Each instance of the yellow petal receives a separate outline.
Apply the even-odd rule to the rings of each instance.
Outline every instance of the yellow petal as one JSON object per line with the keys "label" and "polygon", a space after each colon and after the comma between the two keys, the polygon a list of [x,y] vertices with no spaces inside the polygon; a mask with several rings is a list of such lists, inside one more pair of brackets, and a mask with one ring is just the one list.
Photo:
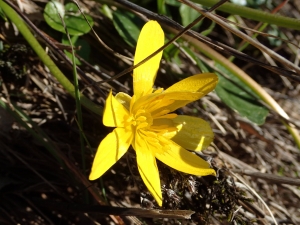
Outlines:
{"label": "yellow petal", "polygon": [[179,108],[184,106],[189,103],[197,100],[204,96],[201,92],[173,92],[167,93],[163,92],[165,93],[161,93],[157,94],[155,93],[148,95],[144,96],[136,101],[133,108],[133,112],[142,108],[143,109],[152,114],[152,116],[159,116],[164,115],[167,113],[174,111]]}
{"label": "yellow petal", "polygon": [[161,141],[165,143],[170,148],[165,148],[164,151],[158,151],[155,153],[155,157],[167,165],[179,171],[190,174],[202,176],[211,175],[216,175],[215,170],[211,169],[209,164],[204,160],[198,156],[188,151],[180,146],[174,142],[161,136],[160,137]]}
{"label": "yellow petal", "polygon": [[[149,21],[143,27],[139,36],[136,49],[134,60],[134,66],[140,62],[164,45],[164,35],[163,31],[160,26],[156,21]],[[152,89],[156,76],[159,66],[162,55],[162,51],[156,55],[140,66],[133,71],[133,80],[134,94],[138,100],[144,93],[149,93]]]}
{"label": "yellow petal", "polygon": [[121,103],[129,112],[130,109],[130,104],[132,97],[129,95],[123,92],[118,92],[120,93],[117,93],[115,97],[117,101]]}
{"label": "yellow petal", "polygon": [[149,191],[155,199],[160,207],[161,205],[162,207],[162,197],[160,181],[159,172],[157,167],[156,160],[151,149],[151,148],[147,142],[138,134],[137,134],[135,138],[136,138],[134,145],[134,148],[136,152],[137,157],[137,161],[139,172],[145,184]]}
{"label": "yellow petal", "polygon": [[103,123],[105,126],[112,127],[124,127],[124,124],[127,119],[129,115],[129,113],[127,109],[119,102],[116,99],[112,94],[112,91],[110,91],[105,104],[103,118]]}
{"label": "yellow petal", "polygon": [[133,111],[137,110],[141,108],[145,108],[149,112],[151,112],[152,116],[155,117],[160,116],[173,111],[190,103],[199,99],[214,89],[218,81],[218,77],[214,74],[206,73],[192,76],[182,80],[176,83],[163,92],[161,93],[155,93],[149,94],[140,98],[135,102],[134,106]]}
{"label": "yellow petal", "polygon": [[204,94],[202,95],[205,95],[212,91],[215,87],[218,81],[218,79],[217,75],[210,73],[204,73],[202,74],[194,75],[184,79],[176,83],[164,91],[167,92],[183,92],[187,91],[194,92],[200,92]]}
{"label": "yellow petal", "polygon": [[213,139],[214,135],[210,126],[209,123],[202,119],[195,117],[188,116],[180,115],[173,119],[171,119],[174,125],[179,131],[166,132],[163,136],[173,141],[184,148],[190,150],[201,151],[209,146]]}
{"label": "yellow petal", "polygon": [[116,128],[103,139],[100,144],[97,150],[93,163],[91,172],[89,178],[90,180],[94,180],[98,178],[103,175],[106,171],[120,159],[128,149],[132,141],[132,133],[130,132],[126,132],[124,128]]}

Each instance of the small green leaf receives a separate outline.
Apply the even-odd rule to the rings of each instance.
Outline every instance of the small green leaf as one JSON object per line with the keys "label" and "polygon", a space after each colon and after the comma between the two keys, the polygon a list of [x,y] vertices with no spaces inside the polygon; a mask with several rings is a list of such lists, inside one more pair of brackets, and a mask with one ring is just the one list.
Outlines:
{"label": "small green leaf", "polygon": [[[88,24],[85,20],[84,16],[80,14],[80,12],[77,7],[75,3],[69,3],[65,5],[65,7],[60,3],[56,1],[51,1],[49,2],[48,2],[44,10],[44,16],[45,20],[49,26],[58,31],[65,33],[65,30],[61,20],[61,17],[64,21],[67,29],[70,35],[78,35],[76,36],[82,35],[89,32],[90,28]],[[93,25],[93,20],[91,16],[86,15],[86,17],[92,27]]]}
{"label": "small green leaf", "polygon": [[101,8],[100,11],[107,17],[112,20],[113,18],[112,11],[108,5],[104,4]]}
{"label": "small green leaf", "polygon": [[165,15],[169,15],[169,13],[167,13],[167,6],[166,8],[165,0],[157,0],[157,9],[159,14]]}
{"label": "small green leaf", "polygon": [[[185,26],[189,25],[192,22],[198,17],[200,16],[199,12],[198,12],[194,9],[184,4],[182,4],[179,9],[182,21],[182,25]],[[201,25],[202,21],[199,22],[192,28],[196,29]]]}
{"label": "small green leaf", "polygon": [[230,80],[224,77],[217,73],[218,77],[219,77],[219,81],[215,90],[217,94],[224,103],[229,107],[236,111],[242,116],[247,118],[251,121],[261,126],[265,121],[266,117],[268,114],[268,110],[266,107],[259,103],[257,95],[249,88],[242,82],[237,78],[230,74],[230,72],[226,71],[225,68],[218,65],[217,67],[228,76]]}
{"label": "small green leaf", "polygon": [[178,7],[183,3],[178,2],[180,1],[174,0],[165,0],[165,3],[172,6],[177,7]]}
{"label": "small green leaf", "polygon": [[[274,36],[280,36],[281,34],[280,29],[279,31],[278,26],[274,25],[271,25],[270,24],[269,29],[267,33]],[[275,46],[277,47],[282,45],[282,40],[274,38],[275,37],[268,37],[268,39],[270,43],[270,45]]]}
{"label": "small green leaf", "polygon": [[117,9],[119,10],[114,11],[113,14],[113,23],[116,29],[119,34],[124,40],[126,43],[132,47],[135,47],[137,42],[138,37],[141,29],[144,24],[144,23],[140,18],[133,14],[127,11],[121,10]]}

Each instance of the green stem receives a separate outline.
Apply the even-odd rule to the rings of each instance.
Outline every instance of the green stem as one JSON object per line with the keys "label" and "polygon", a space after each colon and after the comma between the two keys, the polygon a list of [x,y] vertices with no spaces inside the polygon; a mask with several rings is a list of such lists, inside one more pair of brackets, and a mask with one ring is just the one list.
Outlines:
{"label": "green stem", "polygon": [[[245,18],[251,19],[253,20],[277,25],[282,27],[289,28],[296,30],[300,30],[300,20],[296,19],[273,14],[261,11],[247,7],[238,5],[231,3],[225,3],[217,9],[217,10],[229,13],[234,15],[238,15]],[[198,3],[204,6],[210,7],[220,1],[218,0],[192,0],[193,2]]]}
{"label": "green stem", "polygon": [[[72,50],[72,57],[73,71],[73,75],[75,90],[76,110],[77,114],[78,124],[77,122],[80,131],[79,133],[80,141],[81,153],[83,174],[86,175],[86,166],[85,147],[84,136],[83,125],[82,112],[82,108],[80,102],[81,97],[79,87],[78,76],[76,66],[74,48],[73,44],[70,37],[67,29],[63,20],[62,21],[62,22],[65,28],[66,34],[67,37]],[[85,202],[87,205],[89,201],[88,190],[85,190],[84,193]]]}
{"label": "green stem", "polygon": [[[51,73],[59,82],[66,90],[69,94],[75,98],[75,90],[73,85],[64,75],[48,55],[36,39],[29,29],[25,23],[13,9],[2,0],[0,0],[0,7],[6,15],[16,26],[25,39],[45,65],[47,66]],[[83,95],[81,93],[80,100],[81,104],[88,109],[93,112],[101,116],[102,114],[103,108],[97,105]]]}

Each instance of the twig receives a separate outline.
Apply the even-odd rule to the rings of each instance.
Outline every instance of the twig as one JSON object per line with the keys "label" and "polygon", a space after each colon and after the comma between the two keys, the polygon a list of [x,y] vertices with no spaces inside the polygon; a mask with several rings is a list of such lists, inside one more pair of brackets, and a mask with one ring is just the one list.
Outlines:
{"label": "twig", "polygon": [[274,182],[274,183],[283,184],[287,184],[300,186],[300,179],[287,177],[279,176],[271,174],[262,173],[249,170],[233,169],[230,171],[237,173],[262,179]]}
{"label": "twig", "polygon": [[209,12],[205,11],[199,7],[199,6],[188,0],[178,0],[181,2],[193,8],[206,17],[217,23],[221,26],[230,31],[236,35],[244,40],[245,40],[263,52],[265,52],[273,58],[287,67],[294,70],[299,74],[300,74],[300,68],[296,66],[292,63],[280,55],[276,53],[256,40],[252,38],[240,31],[234,28],[213,14]]}
{"label": "twig", "polygon": [[[278,67],[271,66],[256,59],[247,55],[247,54],[237,51],[237,50],[219,42],[211,39],[207,37],[201,35],[193,31],[189,30],[184,34],[208,45],[212,48],[220,52],[230,54],[238,58],[243,60],[260,66],[280,75],[285,76],[298,82],[300,82],[300,72],[296,72],[282,68]],[[116,0],[114,1],[104,1],[109,4],[114,5],[120,5],[124,7],[134,11],[134,12],[142,14],[146,16],[147,18],[152,19],[159,21],[159,23],[164,25],[173,30],[180,32],[184,31],[184,27],[167,17],[163,15],[159,15],[141,7],[131,2],[123,0]],[[300,69],[293,64],[291,65],[296,68],[300,71]],[[135,68],[129,68],[130,70],[125,73],[131,72],[130,71]],[[276,52],[274,54],[279,56]]]}
{"label": "twig", "polygon": [[184,219],[190,219],[194,211],[188,210],[165,210],[153,209],[131,208],[117,207],[98,205],[87,205],[70,203],[50,201],[36,200],[34,202],[42,207],[52,208],[56,210],[59,210],[75,212],[82,212],[102,214],[108,215],[131,216],[137,216],[147,218],[163,218]]}
{"label": "twig", "polygon": [[279,225],[278,224],[272,212],[266,203],[255,190],[248,185],[243,179],[242,177],[237,174],[233,173],[235,172],[230,172],[230,173],[246,186],[250,192],[256,196],[262,203],[266,208],[271,216],[273,220],[275,225]]}

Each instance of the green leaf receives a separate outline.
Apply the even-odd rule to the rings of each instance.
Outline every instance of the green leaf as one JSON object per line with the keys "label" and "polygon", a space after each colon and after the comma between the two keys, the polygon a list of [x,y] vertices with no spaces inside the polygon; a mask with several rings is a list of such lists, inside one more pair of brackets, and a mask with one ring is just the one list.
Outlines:
{"label": "green leaf", "polygon": [[222,66],[218,65],[217,67],[228,76],[230,80],[217,73],[215,73],[219,76],[219,81],[215,90],[217,94],[220,98],[226,105],[232,109],[237,111],[240,115],[247,118],[251,121],[261,126],[265,121],[266,117],[268,114],[268,110],[266,107],[259,103],[257,95],[249,88],[242,82],[237,78],[232,75]]}
{"label": "green leaf", "polygon": [[135,47],[137,42],[138,37],[141,29],[144,24],[144,23],[140,18],[133,14],[127,11],[117,9],[117,10],[113,12],[113,23],[117,31],[126,43],[132,47]]}
{"label": "green leaf", "polygon": [[[192,8],[184,4],[182,4],[179,9],[182,21],[182,25],[185,26],[189,25],[192,22],[198,17],[200,16],[199,12],[198,12]],[[197,29],[201,25],[202,21],[199,22],[192,28]]]}
{"label": "green leaf", "polygon": [[178,2],[180,1],[174,0],[165,0],[165,3],[172,6],[177,7],[178,7],[183,3]]}
{"label": "green leaf", "polygon": [[[65,5],[65,7],[60,3],[56,1],[50,1],[52,2],[48,2],[44,10],[44,16],[45,20],[49,26],[58,31],[65,33],[65,30],[63,25],[61,19],[62,18],[64,21],[67,29],[70,35],[78,35],[76,36],[82,35],[89,32],[90,28],[83,15],[80,14],[80,12],[77,7],[75,3],[69,3]],[[92,27],[93,25],[93,20],[91,16],[86,15],[86,17]],[[60,18],[59,14],[62,17]]]}

